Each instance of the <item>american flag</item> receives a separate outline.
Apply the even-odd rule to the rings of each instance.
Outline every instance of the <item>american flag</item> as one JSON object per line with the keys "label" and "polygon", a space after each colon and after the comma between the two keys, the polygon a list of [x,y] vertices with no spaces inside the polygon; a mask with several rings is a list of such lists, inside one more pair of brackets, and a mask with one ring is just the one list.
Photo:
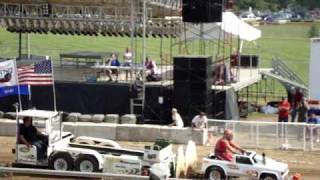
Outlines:
{"label": "american flag", "polygon": [[37,86],[52,85],[53,83],[52,67],[52,63],[50,60],[46,60],[35,64],[33,65],[21,66],[23,67],[18,68],[18,76],[19,84],[25,84],[33,86]]}

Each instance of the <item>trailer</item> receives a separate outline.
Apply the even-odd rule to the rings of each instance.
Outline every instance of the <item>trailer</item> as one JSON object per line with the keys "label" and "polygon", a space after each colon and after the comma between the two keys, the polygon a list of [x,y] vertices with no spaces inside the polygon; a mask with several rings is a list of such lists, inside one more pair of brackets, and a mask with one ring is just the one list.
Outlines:
{"label": "trailer", "polygon": [[[16,135],[17,139],[16,147],[12,151],[15,155],[15,162],[12,164],[16,167],[31,167],[35,166],[58,171],[76,171],[89,173],[100,172],[117,174],[136,175],[148,175],[149,169],[151,166],[158,163],[167,166],[169,172],[168,176],[174,175],[173,170],[175,155],[172,150],[172,145],[166,141],[158,140],[151,146],[146,146],[144,150],[135,150],[123,148],[116,142],[111,140],[84,136],[76,137],[70,132],[63,132],[63,125],[61,119],[61,114],[57,112],[38,110],[26,110],[17,113],[16,124],[17,131]],[[42,141],[46,141],[47,146],[45,151],[44,158],[40,159],[37,156],[37,149],[35,145],[30,148],[26,145],[19,142],[19,128],[23,117],[32,117],[34,126],[43,134],[48,137]]]}

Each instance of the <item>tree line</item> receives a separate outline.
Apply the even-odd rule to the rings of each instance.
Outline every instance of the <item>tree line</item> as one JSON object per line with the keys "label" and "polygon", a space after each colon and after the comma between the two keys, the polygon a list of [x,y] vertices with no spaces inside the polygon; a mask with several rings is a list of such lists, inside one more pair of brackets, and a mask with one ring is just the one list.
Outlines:
{"label": "tree line", "polygon": [[290,7],[301,8],[313,9],[314,8],[320,8],[320,0],[236,0],[236,5],[237,9],[239,9],[244,10],[249,8],[250,7],[257,10],[269,10],[274,11],[286,8],[290,6]]}

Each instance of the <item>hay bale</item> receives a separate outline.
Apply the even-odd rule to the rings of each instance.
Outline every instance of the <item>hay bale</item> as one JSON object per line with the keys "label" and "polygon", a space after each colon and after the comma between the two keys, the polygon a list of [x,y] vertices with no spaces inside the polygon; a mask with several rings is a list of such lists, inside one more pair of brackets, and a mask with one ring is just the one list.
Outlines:
{"label": "hay bale", "polygon": [[129,114],[121,116],[120,121],[121,124],[136,124],[137,120],[136,116],[132,114]]}
{"label": "hay bale", "polygon": [[104,122],[109,123],[117,123],[115,124],[119,123],[119,115],[117,114],[107,114],[104,119]]}
{"label": "hay bale", "polygon": [[79,122],[91,122],[92,120],[92,115],[86,114],[82,114],[84,115],[80,115],[78,119]]}
{"label": "hay bale", "polygon": [[93,122],[98,123],[102,123],[104,119],[104,115],[102,114],[95,114],[94,116],[93,114],[92,121]]}
{"label": "hay bale", "polygon": [[16,119],[16,112],[6,112],[8,113],[4,113],[3,118],[15,120],[13,119]]}
{"label": "hay bale", "polygon": [[66,119],[67,122],[77,122],[78,121],[80,116],[81,116],[81,113],[73,113],[75,112],[68,114],[67,118]]}
{"label": "hay bale", "polygon": [[0,111],[0,118],[3,118],[4,114],[4,112],[2,111]]}
{"label": "hay bale", "polygon": [[62,122],[67,122],[67,118],[69,114],[69,113],[61,111],[58,113],[62,116],[61,117]]}

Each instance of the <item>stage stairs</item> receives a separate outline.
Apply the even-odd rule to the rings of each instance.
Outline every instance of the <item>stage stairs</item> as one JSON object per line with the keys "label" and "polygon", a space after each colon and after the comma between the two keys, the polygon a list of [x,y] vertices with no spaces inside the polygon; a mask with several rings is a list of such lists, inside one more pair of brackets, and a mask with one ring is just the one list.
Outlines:
{"label": "stage stairs", "polygon": [[145,98],[145,89],[146,91],[145,82],[142,80],[137,80],[135,81],[134,81],[131,87],[131,91],[130,106],[130,112],[131,114],[135,114],[137,117],[138,123],[141,122],[143,122],[144,118],[144,114]]}
{"label": "stage stairs", "polygon": [[267,71],[262,71],[261,73],[264,75],[277,80],[286,88],[286,90],[290,91],[292,87],[301,89],[306,97],[308,94],[308,87],[306,83],[292,70],[281,60],[277,58],[273,58],[275,59],[272,59],[272,66],[273,70],[269,72]]}

